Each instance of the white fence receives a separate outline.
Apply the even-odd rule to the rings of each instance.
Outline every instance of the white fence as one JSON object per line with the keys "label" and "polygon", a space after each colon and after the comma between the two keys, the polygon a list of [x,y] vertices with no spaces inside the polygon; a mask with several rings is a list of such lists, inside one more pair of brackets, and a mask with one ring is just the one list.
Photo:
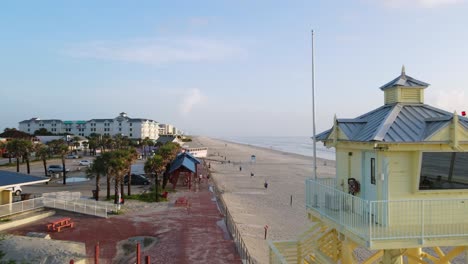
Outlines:
{"label": "white fence", "polygon": [[16,202],[10,204],[0,205],[0,217],[7,216],[44,207],[54,208],[64,210],[101,217],[107,217],[109,212],[116,210],[116,205],[111,203],[92,200],[86,198],[81,200],[81,192],[68,192],[64,192],[44,193],[42,197],[22,201]]}
{"label": "white fence", "polygon": [[0,217],[3,217],[32,210],[44,207],[43,201],[42,197],[38,198],[22,201],[8,204],[0,205]]}
{"label": "white fence", "polygon": [[73,192],[63,191],[59,192],[45,193],[43,195],[44,200],[43,202],[45,207],[55,208],[75,212],[85,214],[93,215],[101,217],[107,217],[108,212],[116,209],[115,205],[107,202],[97,201],[86,198],[81,199],[81,192]]}
{"label": "white fence", "polygon": [[362,238],[370,242],[380,240],[403,239],[418,239],[422,241],[426,238],[441,238],[468,237],[468,199],[433,199],[378,201],[368,201],[341,191],[319,181],[308,179],[306,183],[306,208],[319,212],[322,217],[326,217]]}

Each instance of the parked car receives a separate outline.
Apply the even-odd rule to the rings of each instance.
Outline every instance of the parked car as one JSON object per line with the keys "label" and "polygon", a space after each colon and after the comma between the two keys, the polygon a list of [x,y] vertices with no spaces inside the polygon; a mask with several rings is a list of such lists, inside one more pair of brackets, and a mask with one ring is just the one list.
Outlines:
{"label": "parked car", "polygon": [[[59,173],[63,172],[63,168],[62,165],[49,165],[47,170],[49,174],[49,175],[55,173]],[[66,172],[69,172],[69,169],[66,169]]]}
{"label": "parked car", "polygon": [[92,163],[92,161],[88,160],[82,160],[79,162],[79,166],[90,166]]}
{"label": "parked car", "polygon": [[13,187],[7,188],[7,189],[12,191],[13,194],[17,196],[21,195],[22,191],[21,186],[18,185]]}
{"label": "parked car", "polygon": [[[138,174],[131,174],[131,184],[134,185],[149,185],[150,183],[150,181],[144,175]],[[127,174],[124,178],[124,184],[128,184],[128,176]]]}
{"label": "parked car", "polygon": [[78,159],[79,157],[77,155],[73,154],[68,154],[66,157],[66,159]]}

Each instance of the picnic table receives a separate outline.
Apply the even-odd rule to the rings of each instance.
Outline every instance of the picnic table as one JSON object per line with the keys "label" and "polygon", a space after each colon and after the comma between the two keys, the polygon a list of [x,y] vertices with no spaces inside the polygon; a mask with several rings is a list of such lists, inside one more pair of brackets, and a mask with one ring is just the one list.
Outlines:
{"label": "picnic table", "polygon": [[74,222],[70,220],[72,219],[69,217],[63,217],[65,218],[60,218],[52,221],[47,224],[47,230],[50,231],[55,231],[59,232],[64,228],[73,228],[74,226]]}
{"label": "picnic table", "polygon": [[176,199],[175,205],[176,207],[181,206],[188,206],[189,203],[187,198],[185,197],[180,197]]}

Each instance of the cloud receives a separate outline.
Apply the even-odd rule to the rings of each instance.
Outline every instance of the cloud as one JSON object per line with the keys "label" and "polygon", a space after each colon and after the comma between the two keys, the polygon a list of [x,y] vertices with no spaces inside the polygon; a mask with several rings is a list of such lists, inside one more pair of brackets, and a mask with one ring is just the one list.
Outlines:
{"label": "cloud", "polygon": [[201,93],[199,89],[192,89],[185,93],[185,94],[180,105],[180,113],[183,115],[188,115],[192,110],[194,106],[202,102],[205,98]]}
{"label": "cloud", "polygon": [[437,96],[435,99],[435,105],[440,108],[447,111],[452,112],[456,111],[459,115],[462,111],[468,111],[466,101],[467,103],[468,98],[467,98],[464,90],[456,89],[448,91],[439,91]]}
{"label": "cloud", "polygon": [[408,7],[408,6],[412,7],[433,8],[441,6],[444,6],[456,4],[464,2],[466,0],[381,0],[385,5],[386,6],[395,8],[404,7]]}
{"label": "cloud", "polygon": [[96,41],[74,45],[66,50],[65,53],[71,56],[81,58],[88,58],[128,62],[160,65],[165,64],[185,62],[193,62],[220,61],[241,55],[245,52],[239,47],[217,40],[202,38],[161,38],[159,39],[144,39],[124,41]]}

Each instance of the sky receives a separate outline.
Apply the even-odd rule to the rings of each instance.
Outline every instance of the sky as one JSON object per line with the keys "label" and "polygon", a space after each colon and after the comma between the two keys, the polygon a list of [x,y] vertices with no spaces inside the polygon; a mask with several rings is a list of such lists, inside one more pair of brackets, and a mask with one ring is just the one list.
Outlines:
{"label": "sky", "polygon": [[468,110],[468,29],[468,2],[461,0],[424,0],[268,1],[264,0],[210,1],[11,1],[0,1],[0,130],[9,127],[18,127],[18,122],[35,117],[43,119],[84,120],[95,118],[114,118],[122,111],[135,118],[147,118],[174,125],[190,134],[218,137],[247,136],[312,136],[311,31],[314,30],[315,92],[317,133],[330,128],[335,115],[339,118],[353,118],[383,105],[383,92],[378,88],[398,76],[404,64],[407,75],[431,84],[425,91],[425,103],[451,112]]}

